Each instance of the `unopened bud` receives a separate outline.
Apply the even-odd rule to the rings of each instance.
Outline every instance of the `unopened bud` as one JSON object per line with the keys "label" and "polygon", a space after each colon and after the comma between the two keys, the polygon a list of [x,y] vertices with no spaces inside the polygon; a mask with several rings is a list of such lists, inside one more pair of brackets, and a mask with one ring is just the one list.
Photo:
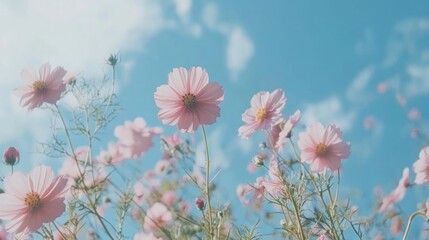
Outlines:
{"label": "unopened bud", "polygon": [[114,67],[117,63],[118,61],[118,55],[116,54],[111,54],[107,61],[108,64]]}
{"label": "unopened bud", "polygon": [[205,207],[205,200],[202,198],[198,198],[195,200],[195,204],[197,208],[201,211],[203,211]]}
{"label": "unopened bud", "polygon": [[17,149],[13,147],[10,147],[4,151],[3,158],[5,164],[10,165],[12,166],[17,164],[19,162],[20,156],[18,149]]}
{"label": "unopened bud", "polygon": [[252,160],[255,165],[259,167],[263,166],[264,164],[264,160],[268,159],[267,158],[267,155],[264,153],[259,153],[255,156],[254,156]]}
{"label": "unopened bud", "polygon": [[217,217],[220,219],[222,219],[224,215],[223,211],[218,211],[217,213]]}
{"label": "unopened bud", "polygon": [[261,142],[259,145],[259,148],[262,149],[266,149],[267,148],[267,144],[265,142]]}

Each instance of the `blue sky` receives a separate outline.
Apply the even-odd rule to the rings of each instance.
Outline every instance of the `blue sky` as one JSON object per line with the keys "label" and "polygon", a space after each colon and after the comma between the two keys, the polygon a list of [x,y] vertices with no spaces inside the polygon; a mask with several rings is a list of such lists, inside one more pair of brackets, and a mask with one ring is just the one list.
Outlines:
{"label": "blue sky", "polygon": [[[173,67],[201,66],[207,70],[211,80],[221,83],[225,91],[225,101],[221,104],[222,116],[215,125],[208,127],[214,158],[218,159],[217,166],[222,169],[218,182],[252,183],[256,176],[248,174],[245,169],[263,135],[247,141],[237,138],[237,129],[242,124],[241,115],[249,105],[250,98],[258,91],[282,88],[289,100],[283,112],[287,117],[299,108],[303,113],[303,124],[313,121],[338,124],[344,131],[344,138],[352,143],[352,156],[344,162],[343,179],[344,195],[352,194],[360,199],[372,198],[374,185],[381,185],[387,193],[396,186],[404,167],[410,167],[418,157],[418,152],[426,143],[410,137],[411,124],[403,110],[395,100],[395,95],[400,94],[408,98],[408,106],[419,108],[423,119],[427,119],[427,104],[429,89],[429,3],[421,1],[379,1],[368,3],[357,1],[340,2],[336,1],[199,1],[186,0],[102,1],[44,1],[27,0],[18,2],[6,1],[0,3],[0,28],[3,32],[0,41],[0,78],[0,90],[3,97],[0,107],[0,148],[15,145],[21,149],[24,162],[31,158],[32,165],[57,163],[36,154],[37,142],[48,137],[50,115],[42,111],[27,112],[18,105],[18,99],[10,91],[21,84],[20,71],[25,67],[36,68],[46,62],[62,66],[83,77],[101,77],[106,68],[104,62],[110,53],[120,53],[121,64],[118,70],[119,100],[124,109],[113,124],[121,124],[138,116],[144,117],[151,126],[162,125],[156,116],[157,110],[153,100],[153,93],[157,86],[166,83],[168,74]],[[427,193],[423,187],[409,192],[402,206],[410,212],[415,209],[415,203],[426,199]],[[367,115],[375,118],[374,129],[365,130],[362,121]],[[376,93],[376,86],[381,82],[386,82],[390,89],[383,95]],[[227,188],[224,199],[235,198],[235,188]],[[175,127],[165,126],[165,131],[173,133]],[[106,134],[106,144],[114,135]],[[27,171],[29,165],[17,167]]]}

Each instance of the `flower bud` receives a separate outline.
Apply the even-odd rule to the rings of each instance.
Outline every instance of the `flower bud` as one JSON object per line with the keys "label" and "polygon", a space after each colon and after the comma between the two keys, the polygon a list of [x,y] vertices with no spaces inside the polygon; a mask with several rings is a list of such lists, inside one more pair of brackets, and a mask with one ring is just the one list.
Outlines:
{"label": "flower bud", "polygon": [[197,198],[195,201],[196,207],[201,211],[203,211],[205,207],[205,200],[202,198]]}
{"label": "flower bud", "polygon": [[17,164],[19,162],[20,156],[18,149],[17,149],[13,147],[10,147],[4,151],[3,158],[5,164],[10,165],[12,166]]}
{"label": "flower bud", "polygon": [[259,167],[263,166],[264,164],[264,159],[265,161],[268,157],[267,154],[263,153],[259,153],[255,156],[254,156],[252,160],[255,165]]}

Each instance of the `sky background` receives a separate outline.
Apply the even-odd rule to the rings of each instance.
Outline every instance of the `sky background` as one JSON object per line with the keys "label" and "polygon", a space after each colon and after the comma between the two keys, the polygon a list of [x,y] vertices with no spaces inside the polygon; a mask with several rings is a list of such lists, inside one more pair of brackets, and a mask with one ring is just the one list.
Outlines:
{"label": "sky background", "polygon": [[[426,106],[429,99],[429,3],[422,1],[378,1],[367,3],[360,1],[261,1],[125,0],[60,1],[54,0],[0,1],[0,104],[0,150],[13,145],[21,149],[22,161],[16,168],[27,171],[33,166],[43,164],[59,165],[57,161],[36,153],[39,142],[50,137],[50,115],[46,111],[36,110],[30,112],[19,106],[19,100],[13,93],[13,89],[22,84],[20,73],[24,67],[36,68],[47,62],[74,72],[78,77],[99,78],[108,70],[105,61],[111,53],[120,53],[121,62],[117,69],[118,97],[123,110],[107,131],[104,142],[113,141],[113,127],[140,116],[146,119],[150,126],[162,126],[156,115],[158,110],[152,97],[157,87],[167,82],[167,74],[175,67],[201,66],[207,70],[211,81],[219,82],[225,90],[225,99],[221,106],[221,115],[216,124],[208,127],[209,141],[214,165],[222,171],[216,180],[220,185],[233,182],[237,184],[254,182],[256,176],[247,172],[246,167],[264,136],[258,135],[249,140],[240,140],[236,131],[242,125],[241,115],[249,106],[250,98],[260,90],[272,91],[281,87],[289,99],[283,112],[286,117],[300,109],[303,115],[302,124],[319,121],[325,124],[334,123],[342,128],[345,140],[350,141],[352,146],[352,156],[343,162],[342,188],[344,196],[352,196],[361,208],[368,209],[374,198],[374,186],[381,185],[386,195],[395,187],[404,167],[411,167],[421,149],[427,142],[410,136],[411,130],[419,123],[424,132],[429,113]],[[410,213],[415,209],[416,203],[425,201],[429,194],[425,186],[410,190],[401,206]],[[408,110],[415,108],[420,111],[422,120],[417,123],[411,120],[395,98],[400,95],[406,98]],[[236,201],[235,186],[225,188],[223,198]],[[371,129],[364,128],[364,119],[370,116],[375,120]],[[387,83],[387,91],[383,94],[376,93],[379,83]],[[157,159],[144,156],[142,160],[150,167]],[[165,133],[173,133],[177,128],[165,125]],[[197,133],[197,146],[202,140]],[[201,150],[196,159],[203,156]],[[3,168],[0,172],[6,173],[7,169]]]}

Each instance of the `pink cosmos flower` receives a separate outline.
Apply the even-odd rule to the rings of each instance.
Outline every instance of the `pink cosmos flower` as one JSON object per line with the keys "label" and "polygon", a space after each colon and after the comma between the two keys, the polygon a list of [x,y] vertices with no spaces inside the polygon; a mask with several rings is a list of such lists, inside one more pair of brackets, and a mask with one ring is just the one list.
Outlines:
{"label": "pink cosmos flower", "polygon": [[170,207],[177,202],[178,198],[175,191],[170,191],[172,190],[164,192],[161,198],[161,202],[167,206],[168,207]]}
{"label": "pink cosmos flower", "polygon": [[255,131],[260,130],[270,130],[273,125],[279,120],[281,119],[281,111],[284,106],[286,102],[286,98],[283,91],[281,89],[277,89],[271,93],[264,91],[259,92],[253,96],[250,102],[252,106],[242,114],[242,119],[245,123],[245,125],[241,126],[238,131],[240,136],[243,138],[247,138],[251,136]]}
{"label": "pink cosmos flower", "polygon": [[168,85],[163,85],[158,87],[154,95],[156,105],[160,108],[158,115],[159,119],[165,124],[172,125],[177,125],[182,132],[195,132],[200,125],[208,125],[213,124],[220,115],[220,109],[218,105],[224,100],[224,92],[220,84],[216,83],[209,83],[209,77],[207,72],[200,67],[192,67],[189,71],[181,67],[179,68],[174,68],[168,77]]}
{"label": "pink cosmos flower", "polygon": [[134,122],[126,121],[124,125],[117,126],[114,131],[114,135],[119,139],[119,143],[123,146],[123,150],[122,148],[124,158],[130,158],[137,159],[141,157],[149,148],[153,146],[152,138],[162,132],[161,128],[148,128],[146,122],[143,118],[139,117],[134,120]]}
{"label": "pink cosmos flower", "polygon": [[277,137],[274,138],[274,142],[275,144],[274,148],[276,152],[281,152],[283,149],[286,143],[287,139],[291,137],[293,128],[295,128],[296,124],[300,121],[301,117],[301,113],[299,109],[291,116],[290,116],[288,120],[282,123],[282,121],[279,126],[280,130]]}
{"label": "pink cosmos flower", "polygon": [[413,138],[417,138],[420,134],[420,130],[417,128],[413,128],[410,133],[410,136]]}
{"label": "pink cosmos flower", "polygon": [[365,118],[363,124],[365,129],[370,129],[372,128],[374,124],[374,120],[373,116],[368,116],[366,117]]}
{"label": "pink cosmos flower", "polygon": [[262,184],[265,188],[266,192],[275,197],[281,195],[284,191],[285,190],[283,182],[281,177],[281,173],[278,167],[278,161],[277,161],[275,156],[274,155],[270,161],[269,172],[269,180],[265,179],[262,183]]}
{"label": "pink cosmos flower", "polygon": [[421,150],[419,154],[419,158],[413,165],[413,170],[416,174],[415,184],[422,184],[428,182],[429,182],[429,147],[426,147],[422,149]]}
{"label": "pink cosmos flower", "polygon": [[35,69],[24,69],[21,74],[21,76],[25,81],[25,85],[15,89],[15,93],[20,97],[21,97],[20,104],[25,107],[28,107],[28,110],[31,110],[37,107],[40,107],[43,103],[47,103],[54,104],[59,100],[61,95],[65,90],[65,84],[63,81],[64,76],[66,75],[66,71],[61,67],[56,67],[51,73],[51,68],[50,64],[46,63],[40,67],[38,75]]}
{"label": "pink cosmos flower", "polygon": [[236,193],[240,201],[244,204],[248,204],[249,202],[250,201],[246,199],[246,195],[253,190],[253,187],[247,184],[239,184],[236,189]]}
{"label": "pink cosmos flower", "polygon": [[409,119],[413,121],[419,120],[421,116],[420,113],[420,111],[418,109],[414,108],[410,110],[408,114]]}
{"label": "pink cosmos flower", "polygon": [[8,232],[13,232],[17,233],[24,232],[36,232],[44,223],[48,223],[53,221],[60,216],[65,211],[64,196],[68,190],[67,179],[61,176],[54,177],[54,171],[49,167],[41,166],[35,168],[27,175],[21,172],[17,172],[6,177],[4,181],[4,185],[6,192],[0,195],[0,218],[4,220],[9,220],[6,226]]}
{"label": "pink cosmos flower", "polygon": [[341,166],[341,160],[349,157],[351,151],[350,148],[350,143],[342,141],[342,131],[334,125],[330,125],[325,129],[321,123],[317,122],[310,125],[307,131],[299,134],[298,146],[301,150],[301,161],[304,161],[310,164],[311,170],[315,172],[324,172],[327,168],[331,171],[337,171]]}
{"label": "pink cosmos flower", "polygon": [[396,216],[392,218],[391,226],[390,231],[393,236],[395,236],[399,234],[400,232],[401,234],[402,228],[402,219],[398,216]]}
{"label": "pink cosmos flower", "polygon": [[129,148],[119,143],[117,143],[109,142],[108,145],[107,150],[102,150],[96,158],[97,163],[99,163],[107,166],[110,165],[117,165],[128,158],[129,158]]}
{"label": "pink cosmos flower", "polygon": [[162,238],[160,238],[156,237],[153,233],[149,233],[141,232],[134,235],[134,240],[162,240]]}
{"label": "pink cosmos flower", "polygon": [[149,189],[147,189],[141,181],[137,181],[134,186],[134,195],[133,199],[136,203],[140,205],[144,203],[146,198],[150,193]]}
{"label": "pink cosmos flower", "polygon": [[379,213],[383,212],[387,210],[391,210],[393,208],[394,204],[402,200],[405,195],[407,187],[410,185],[409,172],[409,168],[405,168],[403,171],[403,174],[396,188],[387,196],[382,199],[382,203],[378,210]]}
{"label": "pink cosmos flower", "polygon": [[157,202],[150,208],[148,210],[145,217],[144,222],[144,229],[148,231],[157,231],[164,227],[172,221],[173,216],[172,214],[167,208],[164,204]]}
{"label": "pink cosmos flower", "polygon": [[380,83],[377,85],[377,92],[380,94],[382,94],[386,92],[388,88],[388,85],[384,82]]}

